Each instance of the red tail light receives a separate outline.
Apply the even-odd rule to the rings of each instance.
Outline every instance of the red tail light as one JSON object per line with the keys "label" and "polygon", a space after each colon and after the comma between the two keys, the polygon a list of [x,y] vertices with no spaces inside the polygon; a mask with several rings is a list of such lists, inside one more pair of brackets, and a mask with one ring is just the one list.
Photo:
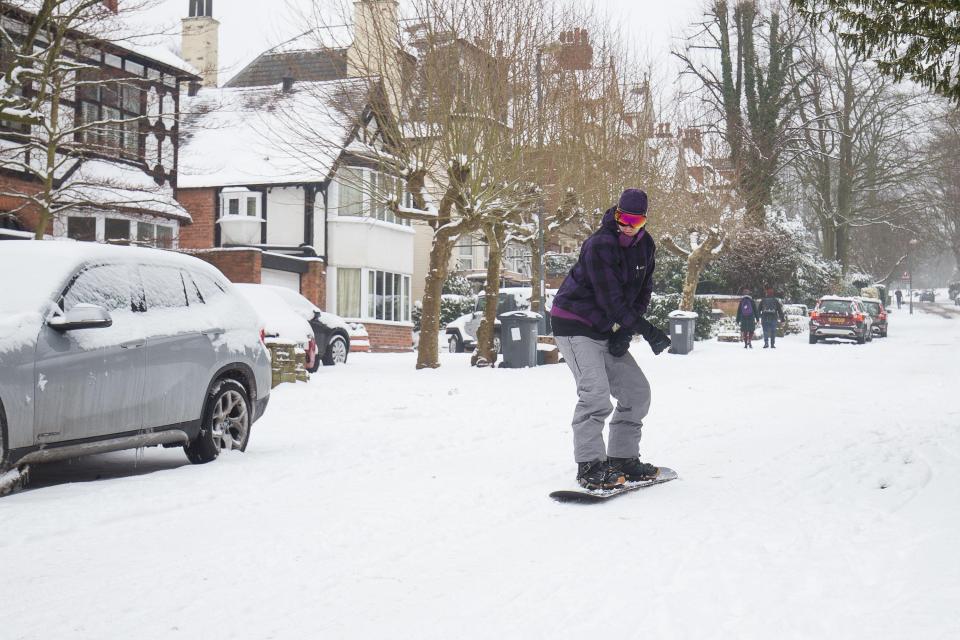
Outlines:
{"label": "red tail light", "polygon": [[854,314],[854,319],[858,322],[863,322],[864,320],[864,315],[861,313],[858,313]]}
{"label": "red tail light", "polygon": [[265,345],[265,339],[266,335],[265,330],[264,328],[260,328],[259,336],[261,343]]}
{"label": "red tail light", "polygon": [[884,312],[881,312],[878,317],[881,320],[886,320],[887,316],[888,315]]}
{"label": "red tail light", "polygon": [[812,311],[810,314],[810,319],[814,321],[819,321],[819,318],[820,314],[816,311]]}

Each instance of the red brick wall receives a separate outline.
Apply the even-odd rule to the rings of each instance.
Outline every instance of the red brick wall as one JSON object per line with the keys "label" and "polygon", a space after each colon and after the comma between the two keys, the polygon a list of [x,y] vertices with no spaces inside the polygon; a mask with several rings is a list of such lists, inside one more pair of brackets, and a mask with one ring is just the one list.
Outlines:
{"label": "red brick wall", "polygon": [[326,265],[320,260],[311,260],[308,264],[308,271],[301,275],[301,294],[307,298],[322,310],[326,310]]}
{"label": "red brick wall", "polygon": [[217,207],[217,190],[213,188],[201,188],[197,189],[178,189],[175,197],[190,214],[192,218],[192,224],[181,223],[179,234],[179,247],[183,249],[207,249],[215,246],[215,226]]}
{"label": "red brick wall", "polygon": [[363,324],[369,334],[370,350],[374,352],[404,352],[412,350],[413,340],[413,331],[412,327],[383,324],[377,324],[364,320]]}
{"label": "red brick wall", "polygon": [[[41,187],[35,183],[8,176],[0,175],[0,191],[11,192],[15,193],[19,192],[32,195],[40,191]],[[23,228],[29,231],[35,231],[39,223],[40,213],[38,208],[28,204],[23,210],[17,211],[16,216]],[[25,204],[23,199],[11,196],[0,196],[0,211],[8,212],[17,210]],[[47,222],[45,233],[53,234],[52,220]]]}
{"label": "red brick wall", "polygon": [[257,249],[225,249],[207,251],[187,252],[215,266],[232,282],[254,283],[259,284],[261,280],[262,252]]}

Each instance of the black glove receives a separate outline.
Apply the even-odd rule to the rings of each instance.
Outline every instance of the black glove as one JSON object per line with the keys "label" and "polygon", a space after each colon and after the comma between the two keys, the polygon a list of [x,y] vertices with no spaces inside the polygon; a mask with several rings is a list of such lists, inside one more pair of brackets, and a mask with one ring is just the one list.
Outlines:
{"label": "black glove", "polygon": [[640,318],[637,326],[639,331],[642,336],[648,343],[655,355],[658,354],[671,346],[671,340],[667,335],[644,318]]}
{"label": "black glove", "polygon": [[608,349],[611,355],[618,357],[622,357],[629,349],[630,343],[632,339],[632,332],[620,327],[612,335],[608,342]]}

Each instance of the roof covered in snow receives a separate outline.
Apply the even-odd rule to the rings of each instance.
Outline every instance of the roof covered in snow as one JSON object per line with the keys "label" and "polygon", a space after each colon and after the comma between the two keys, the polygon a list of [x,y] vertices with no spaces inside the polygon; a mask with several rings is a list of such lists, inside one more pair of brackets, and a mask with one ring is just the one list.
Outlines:
{"label": "roof covered in snow", "polygon": [[194,97],[184,99],[179,164],[178,187],[183,188],[259,184],[288,184],[323,181],[327,179],[335,163],[348,143],[368,104],[370,79],[350,79],[324,82],[295,83],[289,92],[278,85],[252,88],[203,89]]}

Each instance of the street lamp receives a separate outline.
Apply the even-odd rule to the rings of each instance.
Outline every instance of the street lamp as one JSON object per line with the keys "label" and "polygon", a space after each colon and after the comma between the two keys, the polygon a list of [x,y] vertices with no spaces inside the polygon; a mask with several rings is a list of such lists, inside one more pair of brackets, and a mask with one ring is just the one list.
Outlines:
{"label": "street lamp", "polygon": [[913,271],[912,270],[912,253],[918,242],[916,238],[912,238],[909,240],[908,255],[908,272],[909,280],[908,284],[909,298],[909,313],[913,315],[913,303],[912,280]]}

